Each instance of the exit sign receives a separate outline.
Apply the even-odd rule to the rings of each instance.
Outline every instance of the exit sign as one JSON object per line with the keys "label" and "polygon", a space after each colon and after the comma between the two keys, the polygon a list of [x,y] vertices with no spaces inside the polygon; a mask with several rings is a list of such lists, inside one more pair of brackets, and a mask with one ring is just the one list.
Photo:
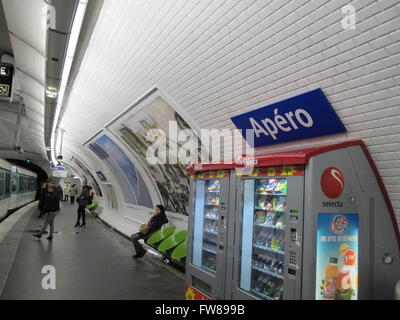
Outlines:
{"label": "exit sign", "polygon": [[10,64],[4,63],[0,63],[0,98],[4,98],[8,99],[11,98],[12,94],[12,88],[14,71],[14,67]]}

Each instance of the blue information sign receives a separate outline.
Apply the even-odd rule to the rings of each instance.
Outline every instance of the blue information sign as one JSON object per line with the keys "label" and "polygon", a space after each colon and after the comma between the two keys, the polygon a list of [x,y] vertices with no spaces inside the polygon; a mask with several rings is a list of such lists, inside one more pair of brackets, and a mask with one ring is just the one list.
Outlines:
{"label": "blue information sign", "polygon": [[247,113],[230,118],[237,128],[242,130],[243,137],[246,139],[246,130],[250,129],[254,130],[254,145],[251,147],[258,147],[304,139],[346,132],[347,131],[343,124],[321,89],[318,89],[269,105]]}

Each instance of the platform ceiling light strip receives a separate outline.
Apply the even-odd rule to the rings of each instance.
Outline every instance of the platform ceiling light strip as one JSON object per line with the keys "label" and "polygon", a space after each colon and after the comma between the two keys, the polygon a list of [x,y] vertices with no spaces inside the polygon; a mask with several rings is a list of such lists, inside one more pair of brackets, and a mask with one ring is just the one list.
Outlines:
{"label": "platform ceiling light strip", "polygon": [[80,33],[81,28],[87,5],[87,1],[79,1],[72,28],[68,43],[68,47],[66,57],[64,63],[60,89],[58,97],[55,115],[53,125],[51,136],[51,155],[52,161],[55,165],[58,161],[56,159],[56,151],[60,147],[61,141],[61,136],[57,134],[57,143],[55,143],[55,135],[58,121],[60,114],[64,96],[75,53]]}

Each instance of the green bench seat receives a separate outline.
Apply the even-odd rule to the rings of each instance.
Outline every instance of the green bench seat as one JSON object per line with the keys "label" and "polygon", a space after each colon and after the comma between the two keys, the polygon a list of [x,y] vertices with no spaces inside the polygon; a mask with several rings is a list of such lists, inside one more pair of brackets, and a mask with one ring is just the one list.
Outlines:
{"label": "green bench seat", "polygon": [[99,204],[99,202],[95,200],[96,201],[92,201],[92,204],[91,204],[87,206],[85,207],[92,212],[96,210],[98,208]]}
{"label": "green bench seat", "polygon": [[153,245],[161,241],[162,241],[171,235],[172,235],[176,228],[175,226],[168,226],[170,227],[163,228],[156,231],[149,236],[149,238],[147,238],[146,243],[149,245]]}
{"label": "green bench seat", "polygon": [[174,248],[182,242],[187,239],[187,233],[189,233],[185,230],[182,230],[168,237],[164,240],[161,243],[158,247],[158,251],[165,252]]}
{"label": "green bench seat", "polygon": [[177,246],[174,250],[171,255],[171,258],[175,260],[180,260],[184,258],[186,258],[187,252],[187,240],[185,240]]}

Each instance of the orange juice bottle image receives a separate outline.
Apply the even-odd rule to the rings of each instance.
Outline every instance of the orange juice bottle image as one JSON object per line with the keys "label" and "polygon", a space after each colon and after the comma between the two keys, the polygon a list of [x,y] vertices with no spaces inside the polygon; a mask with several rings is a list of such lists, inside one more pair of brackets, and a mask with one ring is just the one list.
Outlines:
{"label": "orange juice bottle image", "polygon": [[322,298],[321,300],[335,300],[336,294],[337,281],[339,273],[339,268],[337,264],[338,260],[336,257],[330,257],[329,259],[329,263],[326,268],[325,271],[325,278],[323,287]]}
{"label": "orange juice bottle image", "polygon": [[358,272],[356,272],[355,277],[354,286],[356,290],[358,287]]}

